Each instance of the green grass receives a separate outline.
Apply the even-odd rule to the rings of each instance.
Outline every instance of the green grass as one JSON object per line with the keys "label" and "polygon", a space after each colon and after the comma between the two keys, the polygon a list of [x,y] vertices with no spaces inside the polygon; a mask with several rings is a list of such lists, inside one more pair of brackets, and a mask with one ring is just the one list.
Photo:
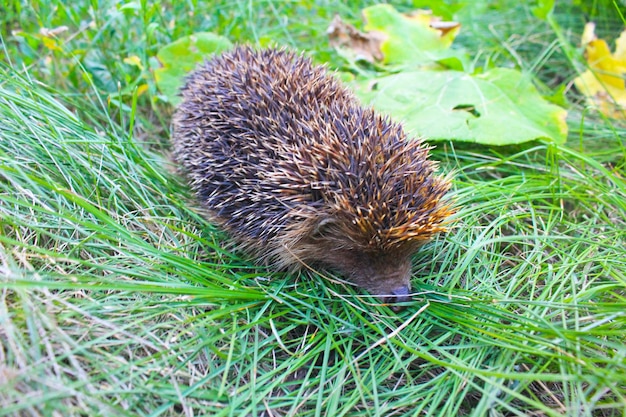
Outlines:
{"label": "green grass", "polygon": [[[570,139],[562,146],[542,142],[497,149],[447,143],[439,144],[434,154],[446,170],[455,169],[454,192],[461,208],[453,229],[416,254],[414,272],[415,302],[398,315],[329,273],[288,276],[257,267],[229,249],[227,238],[194,211],[187,188],[173,172],[167,156],[170,108],[160,100],[149,71],[158,47],[192,31],[212,30],[240,42],[283,44],[308,51],[318,62],[342,63],[324,41],[325,27],[336,11],[357,23],[361,4],[329,2],[230,2],[165,4],[102,2],[7,2],[0,11],[4,57],[0,66],[0,415],[301,416],[625,416],[626,408],[626,155],[624,123],[604,119],[585,106],[573,90],[568,93]],[[585,18],[578,7],[560,4],[552,26],[534,17],[528,6],[499,1],[477,14],[465,8],[461,43],[482,63],[521,67],[536,74],[546,95],[570,81],[583,66],[575,46]],[[623,23],[595,3],[584,10],[597,18],[600,33],[615,37]],[[41,27],[52,28],[69,26],[52,50],[37,35]],[[139,56],[143,69],[123,61],[131,55]]]}

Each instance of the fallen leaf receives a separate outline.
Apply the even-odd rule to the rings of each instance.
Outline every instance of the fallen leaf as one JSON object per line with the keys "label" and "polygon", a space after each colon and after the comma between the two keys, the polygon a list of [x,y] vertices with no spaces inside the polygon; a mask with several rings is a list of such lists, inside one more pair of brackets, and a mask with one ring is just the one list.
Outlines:
{"label": "fallen leaf", "polygon": [[339,16],[335,16],[327,31],[331,45],[340,49],[354,60],[365,60],[369,62],[379,62],[392,65],[407,65],[413,67],[433,66],[442,64],[446,66],[459,69],[464,67],[466,60],[463,52],[459,50],[451,50],[450,46],[460,29],[460,24],[456,22],[446,22],[426,10],[418,10],[404,15],[390,5],[386,4],[380,4],[363,9],[362,13],[365,21],[364,28],[367,32],[361,32],[351,25],[342,21]]}
{"label": "fallen leaf", "polygon": [[626,86],[624,77],[626,73],[626,30],[622,32],[616,43],[615,51],[612,55],[609,46],[605,40],[597,38],[594,30],[596,26],[592,23],[587,23],[581,38],[582,43],[585,48],[586,58],[589,68],[574,80],[574,84],[581,93],[585,95],[589,103],[597,108],[604,114],[612,118],[626,119]]}
{"label": "fallen leaf", "polygon": [[363,15],[366,21],[365,31],[382,33],[385,37],[381,45],[381,50],[384,56],[383,63],[408,65],[413,67],[445,62],[445,66],[460,69],[464,67],[467,60],[463,51],[449,48],[460,30],[460,24],[456,22],[442,22],[440,18],[432,15],[429,11],[419,10],[407,15],[399,12],[389,4],[380,4],[363,9]]}
{"label": "fallen leaf", "polygon": [[336,14],[327,30],[330,46],[337,48],[341,48],[351,51],[354,60],[364,60],[368,62],[382,61],[384,57],[381,51],[381,44],[385,38],[383,34],[375,31],[368,33],[361,32],[352,25],[344,21]]}
{"label": "fallen leaf", "polygon": [[357,93],[360,98],[380,111],[403,121],[405,126],[413,135],[434,140],[451,140],[472,142],[490,145],[505,145],[516,144],[540,138],[546,138],[558,143],[564,143],[567,134],[566,111],[545,101],[536,90],[529,78],[514,70],[508,69],[495,69],[483,74],[472,75],[457,71],[410,71],[357,82]]}

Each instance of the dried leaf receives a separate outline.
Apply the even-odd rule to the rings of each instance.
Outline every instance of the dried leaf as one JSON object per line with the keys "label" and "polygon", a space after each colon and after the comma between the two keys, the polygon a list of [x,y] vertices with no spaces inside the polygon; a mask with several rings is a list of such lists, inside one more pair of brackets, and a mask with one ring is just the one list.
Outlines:
{"label": "dried leaf", "polygon": [[381,51],[381,44],[385,38],[384,34],[377,32],[363,33],[358,30],[352,25],[343,21],[338,15],[336,15],[327,30],[330,45],[334,47],[346,49],[352,52],[355,60],[364,60],[369,62],[382,61],[384,57]]}
{"label": "dried leaf", "polygon": [[408,14],[402,14],[390,5],[381,4],[363,9],[366,32],[361,32],[351,25],[344,22],[337,15],[332,21],[327,31],[331,45],[348,51],[356,59],[361,59],[371,62],[381,62],[385,64],[416,66],[432,66],[447,60],[455,61],[447,64],[457,69],[463,67],[464,55],[461,51],[449,49],[460,28],[460,24],[456,22],[445,22],[427,10],[418,10]]}
{"label": "dried leaf", "polygon": [[66,26],[60,26],[55,28],[49,29],[50,28],[41,27],[39,31],[39,34],[45,37],[56,37],[61,34],[65,32],[70,29]]}
{"label": "dried leaf", "polygon": [[371,32],[375,31],[384,34],[385,38],[381,45],[381,50],[384,55],[383,63],[408,65],[412,67],[430,65],[447,60],[458,61],[452,66],[456,68],[463,67],[464,55],[462,51],[449,48],[460,29],[460,24],[453,22],[442,22],[440,18],[432,15],[429,11],[419,10],[409,14],[402,14],[386,3],[366,8],[362,11],[366,21],[365,29]]}

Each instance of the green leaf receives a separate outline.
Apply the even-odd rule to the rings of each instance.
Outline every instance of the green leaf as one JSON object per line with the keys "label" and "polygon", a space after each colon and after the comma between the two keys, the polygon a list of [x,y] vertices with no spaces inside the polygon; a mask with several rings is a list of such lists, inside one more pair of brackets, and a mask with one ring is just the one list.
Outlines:
{"label": "green leaf", "polygon": [[444,33],[430,26],[430,15],[418,14],[409,17],[399,12],[390,5],[386,4],[380,4],[363,9],[363,15],[367,22],[363,29],[367,31],[375,31],[384,34],[386,38],[381,45],[385,64],[403,64],[415,66],[420,66],[428,64],[445,62],[445,66],[460,69],[466,67],[467,59],[463,51],[449,49],[459,30],[459,26],[452,28]]}
{"label": "green leaf", "polygon": [[179,90],[183,83],[184,76],[190,71],[196,67],[199,62],[215,54],[231,48],[232,44],[228,39],[210,32],[200,32],[179,39],[161,48],[157,53],[157,57],[162,67],[154,71],[156,83],[159,89],[167,98],[169,102],[175,105],[179,103],[180,99],[178,95]]}
{"label": "green leaf", "polygon": [[427,9],[431,10],[433,14],[447,20],[451,20],[458,16],[462,10],[470,6],[474,9],[478,9],[484,7],[482,4],[475,4],[479,2],[469,0],[437,1],[427,0],[412,0],[412,8],[423,9]]}
{"label": "green leaf", "polygon": [[540,19],[546,20],[552,12],[554,8],[555,2],[554,0],[537,0],[537,5],[532,7],[531,9],[534,15]]}
{"label": "green leaf", "polygon": [[539,94],[528,77],[523,77],[519,71],[508,69],[495,69],[486,73],[474,76],[456,71],[413,71],[362,81],[357,84],[357,93],[367,104],[404,122],[405,126],[412,134],[434,140],[448,140],[472,142],[491,145],[506,145],[520,143],[540,138],[547,138],[558,143],[564,142],[567,134],[566,111],[544,100]]}

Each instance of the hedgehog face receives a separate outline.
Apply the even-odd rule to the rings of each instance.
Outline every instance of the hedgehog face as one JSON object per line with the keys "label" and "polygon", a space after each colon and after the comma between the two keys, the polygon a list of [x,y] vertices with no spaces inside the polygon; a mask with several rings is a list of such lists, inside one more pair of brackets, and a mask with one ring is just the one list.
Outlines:
{"label": "hedgehog face", "polygon": [[410,254],[402,254],[394,253],[390,254],[352,250],[338,250],[330,253],[321,261],[330,268],[339,271],[353,284],[360,287],[377,296],[385,303],[402,303],[410,300],[410,293],[411,259]]}
{"label": "hedgehog face", "polygon": [[[330,216],[325,215],[314,219],[304,238],[284,241],[284,246],[290,248],[289,253],[305,264],[318,265],[341,273],[350,283],[366,290],[380,299],[384,303],[402,303],[410,300],[411,256],[416,252],[423,242],[418,239],[408,240],[386,248],[383,241],[364,234],[360,225]],[[286,242],[296,242],[295,246]],[[396,311],[401,309],[395,306]]]}

